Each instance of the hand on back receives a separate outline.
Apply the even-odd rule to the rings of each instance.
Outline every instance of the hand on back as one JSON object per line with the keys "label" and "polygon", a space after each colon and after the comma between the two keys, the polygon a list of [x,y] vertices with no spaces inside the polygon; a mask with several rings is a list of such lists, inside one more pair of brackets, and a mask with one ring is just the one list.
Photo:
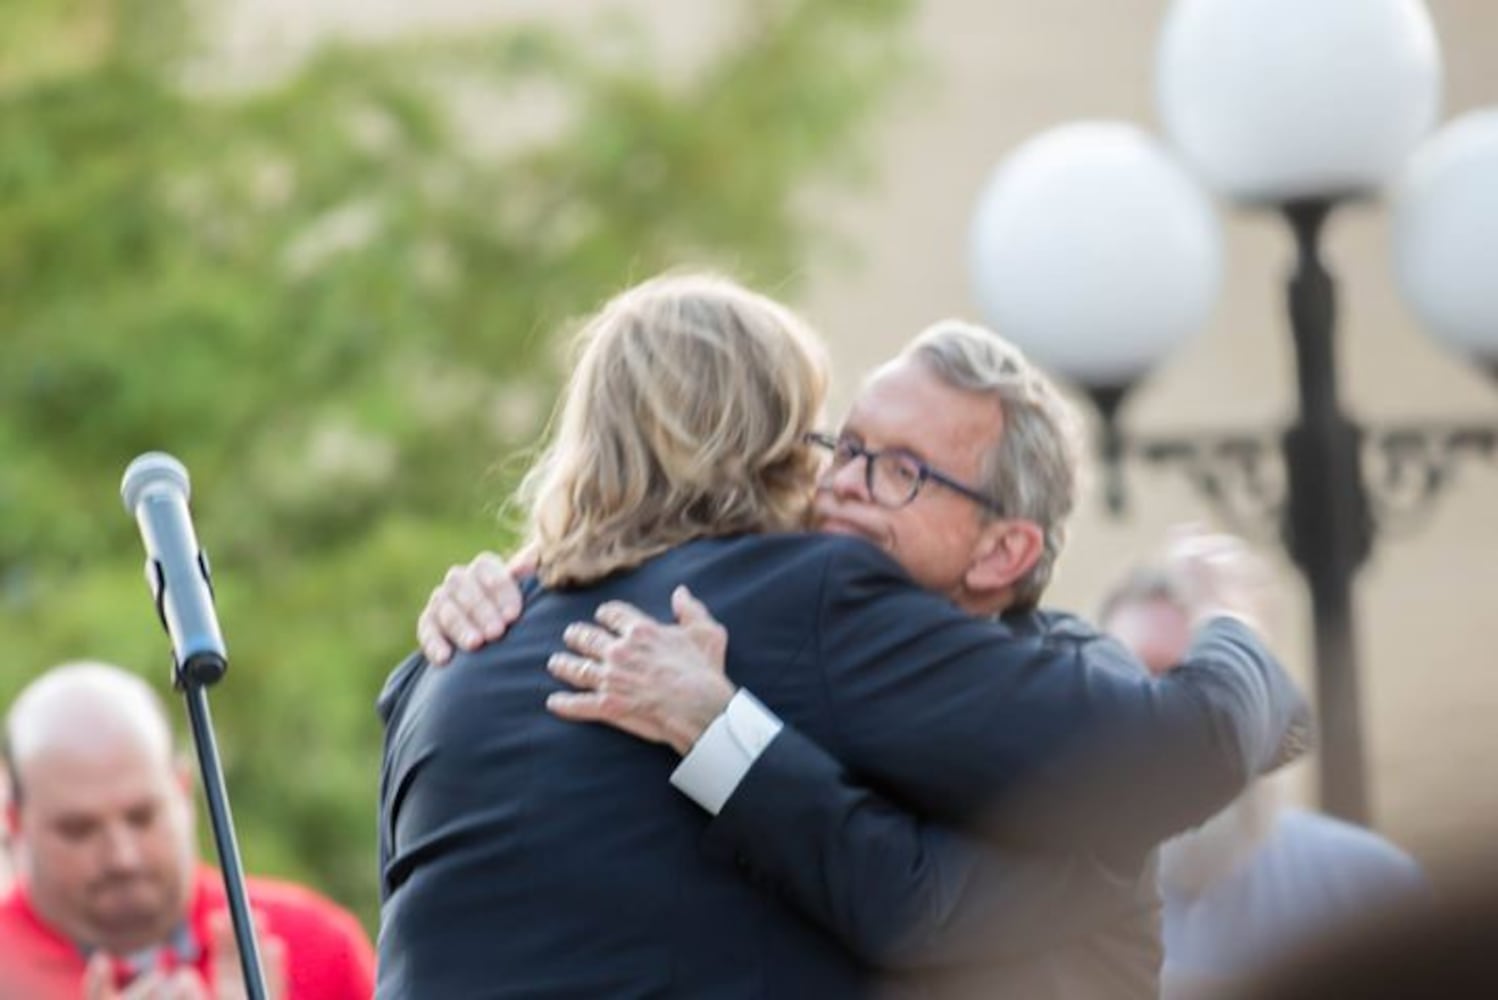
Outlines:
{"label": "hand on back", "polygon": [[501,638],[520,613],[523,603],[517,579],[535,571],[534,557],[524,551],[507,562],[494,552],[481,552],[466,564],[451,566],[442,582],[433,591],[417,622],[417,640],[427,660],[437,666],[446,665],[458,651],[474,651],[485,643]]}

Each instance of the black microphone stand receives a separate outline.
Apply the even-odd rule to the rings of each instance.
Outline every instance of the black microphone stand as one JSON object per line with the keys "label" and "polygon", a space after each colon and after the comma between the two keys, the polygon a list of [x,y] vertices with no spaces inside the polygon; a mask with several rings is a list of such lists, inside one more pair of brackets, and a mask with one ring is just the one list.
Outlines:
{"label": "black microphone stand", "polygon": [[[215,653],[198,653],[181,662],[173,655],[173,687],[183,693],[196,751],[216,849],[227,897],[248,1000],[267,1000],[259,948],[250,916],[242,867],[205,688],[221,680],[228,668],[227,660]],[[152,559],[149,574],[159,615],[165,625],[165,575],[159,562]],[[206,558],[199,552],[198,567],[211,594],[212,586]]]}

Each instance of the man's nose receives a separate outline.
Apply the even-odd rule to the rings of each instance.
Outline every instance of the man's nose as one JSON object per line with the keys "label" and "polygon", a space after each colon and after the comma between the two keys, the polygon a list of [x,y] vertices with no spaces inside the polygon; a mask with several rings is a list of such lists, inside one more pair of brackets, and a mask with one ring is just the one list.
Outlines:
{"label": "man's nose", "polygon": [[829,468],[824,479],[824,485],[836,498],[844,500],[869,501],[867,482],[867,457],[859,455],[841,465]]}
{"label": "man's nose", "polygon": [[139,867],[143,858],[139,834],[127,824],[116,824],[105,828],[102,849],[106,863],[110,869],[117,871],[133,871]]}

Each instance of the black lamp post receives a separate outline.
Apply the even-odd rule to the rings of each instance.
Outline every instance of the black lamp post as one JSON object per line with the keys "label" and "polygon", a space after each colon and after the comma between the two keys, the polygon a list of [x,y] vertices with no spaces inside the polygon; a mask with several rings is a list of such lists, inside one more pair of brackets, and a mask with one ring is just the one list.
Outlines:
{"label": "black lamp post", "polygon": [[[1466,456],[1498,457],[1498,423],[1426,423],[1367,427],[1351,419],[1339,405],[1334,283],[1320,256],[1319,236],[1333,203],[1325,199],[1288,202],[1282,209],[1296,238],[1297,262],[1288,281],[1287,304],[1297,366],[1298,412],[1277,443],[1270,436],[1246,434],[1126,435],[1118,424],[1121,395],[1117,387],[1087,388],[1105,421],[1103,457],[1110,479],[1109,508],[1122,515],[1126,504],[1121,470],[1126,461],[1180,465],[1209,498],[1235,519],[1270,519],[1308,586],[1313,617],[1316,699],[1319,711],[1321,802],[1330,813],[1363,823],[1370,817],[1361,728],[1361,703],[1352,582],[1370,554],[1383,521],[1430,499],[1449,481],[1455,462]],[[1269,472],[1279,459],[1282,475]]]}
{"label": "black lamp post", "polygon": [[[1440,80],[1439,54],[1427,13],[1418,0],[1176,0],[1167,17],[1160,48],[1159,89],[1166,131],[1199,178],[1240,205],[1273,208],[1287,220],[1297,250],[1286,302],[1297,363],[1298,412],[1284,433],[1128,435],[1119,418],[1130,389],[1164,353],[1156,343],[1131,352],[1118,343],[1130,334],[1113,316],[1156,309],[1152,296],[1131,300],[1069,275],[1042,292],[1063,300],[1082,294],[1102,302],[1090,315],[1033,302],[1037,280],[1020,267],[1039,242],[1042,256],[1065,257],[1048,243],[1070,244],[1071,256],[1148,283],[1158,267],[1178,275],[1178,294],[1191,299],[1216,283],[1187,244],[1170,238],[1196,209],[1181,195],[1155,231],[1134,232],[1132,254],[1105,261],[1094,252],[1098,235],[1126,224],[1138,184],[1115,164],[1067,188],[1067,173],[1052,166],[1048,181],[1016,182],[1023,163],[999,170],[974,224],[975,281],[989,318],[1040,361],[1086,387],[1104,421],[1101,446],[1110,509],[1121,513],[1126,505],[1123,468],[1131,461],[1176,465],[1235,520],[1268,521],[1308,583],[1313,612],[1322,802],[1329,812],[1361,823],[1368,820],[1352,585],[1383,524],[1434,497],[1463,455],[1498,455],[1498,423],[1365,426],[1348,417],[1339,403],[1334,284],[1319,252],[1323,226],[1337,204],[1375,191],[1405,173],[1395,207],[1401,285],[1424,325],[1498,374],[1498,285],[1484,269],[1498,250],[1498,113],[1463,118],[1409,157],[1435,120]],[[1055,208],[1088,197],[1100,224],[1073,224]],[[1101,147],[1073,152],[1072,174],[1087,175],[1075,162],[1102,164],[1111,153]],[[1328,57],[1355,45],[1357,61]],[[1106,175],[1111,201],[1094,190]]]}
{"label": "black lamp post", "polygon": [[1289,286],[1289,311],[1297,358],[1299,417],[1282,437],[1287,493],[1282,528],[1286,548],[1308,583],[1312,602],[1318,706],[1322,733],[1323,805],[1334,814],[1363,821],[1368,815],[1361,733],[1356,641],[1353,627],[1352,580],[1370,551],[1374,529],[1362,471],[1360,430],[1344,414],[1338,401],[1334,331],[1335,303],[1333,282],[1319,256],[1319,236],[1332,204],[1322,199],[1287,203],[1284,211],[1295,235],[1299,260]]}

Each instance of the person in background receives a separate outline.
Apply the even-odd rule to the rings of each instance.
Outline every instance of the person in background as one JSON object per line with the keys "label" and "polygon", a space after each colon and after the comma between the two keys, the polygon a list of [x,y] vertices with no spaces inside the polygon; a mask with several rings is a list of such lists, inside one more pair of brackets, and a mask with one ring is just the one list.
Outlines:
{"label": "person in background", "polygon": [[[1162,847],[1159,881],[1164,907],[1164,964],[1161,983],[1163,1000],[1188,1000],[1218,996],[1239,987],[1267,966],[1276,964],[1370,912],[1425,896],[1427,884],[1418,866],[1406,853],[1371,831],[1322,814],[1286,805],[1279,782],[1267,778],[1254,783],[1237,799],[1201,827],[1170,840]],[[1165,675],[1183,661],[1195,630],[1185,597],[1190,585],[1162,567],[1141,566],[1128,573],[1103,601],[1098,623],[1134,651],[1153,675]],[[1238,607],[1256,608],[1259,621],[1269,574],[1261,562],[1257,571],[1236,577],[1246,590],[1235,599]]]}
{"label": "person in background", "polygon": [[1152,676],[1161,676],[1181,662],[1183,652],[1188,649],[1192,638],[1192,622],[1182,581],[1165,566],[1141,565],[1129,571],[1104,599],[1098,617],[1100,626],[1130,649]]}
{"label": "person in background", "polygon": [[[148,684],[116,666],[81,662],[57,666],[31,683],[14,701],[5,723],[6,757],[12,797],[4,816],[17,861],[17,884],[0,903],[0,998],[7,1000],[235,1000],[245,993],[220,873],[196,860],[191,773],[175,758],[167,716]],[[374,957],[368,938],[352,915],[304,887],[262,879],[248,879],[247,884],[271,1000],[367,1000],[373,991]]]}

